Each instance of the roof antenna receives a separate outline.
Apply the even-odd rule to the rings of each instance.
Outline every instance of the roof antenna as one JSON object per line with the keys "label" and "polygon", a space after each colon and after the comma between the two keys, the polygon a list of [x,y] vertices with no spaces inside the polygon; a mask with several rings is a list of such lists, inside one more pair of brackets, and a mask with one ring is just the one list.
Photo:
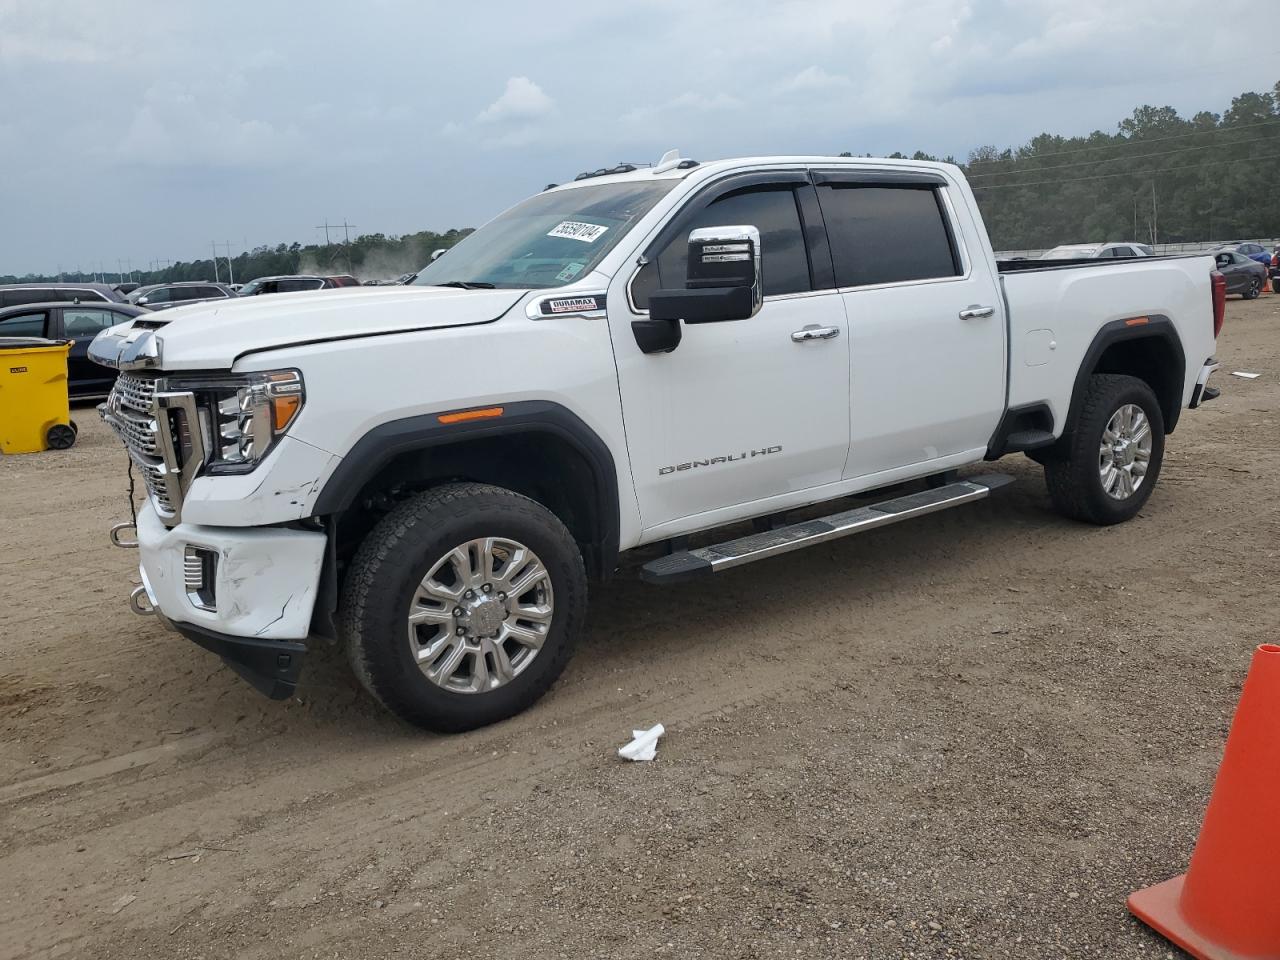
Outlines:
{"label": "roof antenna", "polygon": [[657,174],[676,167],[681,161],[679,149],[672,149],[664,153],[659,161],[652,169],[652,173]]}

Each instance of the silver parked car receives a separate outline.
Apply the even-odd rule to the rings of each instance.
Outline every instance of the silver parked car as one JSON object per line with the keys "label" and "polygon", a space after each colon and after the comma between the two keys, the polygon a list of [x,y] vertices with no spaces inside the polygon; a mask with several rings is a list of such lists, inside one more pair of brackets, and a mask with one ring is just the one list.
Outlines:
{"label": "silver parked car", "polygon": [[1113,242],[1111,243],[1060,245],[1042,254],[1038,259],[1043,260],[1075,260],[1146,257],[1155,255],[1153,249],[1150,245],[1133,242]]}

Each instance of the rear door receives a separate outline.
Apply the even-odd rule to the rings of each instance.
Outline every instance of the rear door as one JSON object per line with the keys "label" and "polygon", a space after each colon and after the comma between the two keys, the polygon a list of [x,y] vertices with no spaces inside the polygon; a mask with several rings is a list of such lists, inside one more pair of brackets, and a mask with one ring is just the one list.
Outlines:
{"label": "rear door", "polygon": [[964,196],[949,197],[950,184],[942,176],[923,171],[816,171],[815,179],[830,241],[835,275],[848,314],[850,355],[850,451],[845,477],[866,477],[939,461],[964,462],[984,452],[1003,412],[1005,397],[1006,338],[1002,297],[978,238],[981,227],[970,219]]}
{"label": "rear door", "polygon": [[69,305],[59,309],[58,337],[72,340],[72,345],[68,358],[68,367],[70,391],[73,396],[94,396],[107,393],[115,379],[115,372],[88,359],[87,351],[90,343],[103,330],[126,321],[129,317],[104,307],[84,305]]}

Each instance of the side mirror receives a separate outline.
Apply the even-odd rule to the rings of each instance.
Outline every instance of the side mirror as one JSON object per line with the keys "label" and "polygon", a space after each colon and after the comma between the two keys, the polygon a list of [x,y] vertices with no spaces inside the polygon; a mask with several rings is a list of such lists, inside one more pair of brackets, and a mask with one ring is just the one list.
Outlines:
{"label": "side mirror", "polygon": [[649,319],[632,322],[633,332],[642,351],[646,353],[669,352],[681,343],[680,321],[691,324],[733,321],[754,317],[762,305],[761,239],[758,229],[750,224],[696,229],[689,234],[686,288],[654,291],[649,300]]}
{"label": "side mirror", "polygon": [[697,229],[690,233],[688,245],[687,289],[659,290],[650,297],[650,318],[654,320],[682,320],[690,324],[748,319],[758,312],[762,304],[761,243],[759,231],[754,226],[741,225]]}
{"label": "side mirror", "polygon": [[431,254],[430,261],[433,262],[437,260],[447,252],[447,248],[438,248]]}

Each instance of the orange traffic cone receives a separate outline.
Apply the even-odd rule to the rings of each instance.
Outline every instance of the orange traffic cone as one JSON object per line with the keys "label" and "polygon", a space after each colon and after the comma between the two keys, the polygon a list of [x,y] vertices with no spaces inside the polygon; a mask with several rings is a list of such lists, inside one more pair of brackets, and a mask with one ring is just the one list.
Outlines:
{"label": "orange traffic cone", "polygon": [[1200,960],[1280,960],[1280,815],[1276,814],[1280,797],[1280,645],[1264,644],[1256,649],[1238,706],[1201,831],[1187,874],[1131,894],[1127,904],[1134,915]]}

